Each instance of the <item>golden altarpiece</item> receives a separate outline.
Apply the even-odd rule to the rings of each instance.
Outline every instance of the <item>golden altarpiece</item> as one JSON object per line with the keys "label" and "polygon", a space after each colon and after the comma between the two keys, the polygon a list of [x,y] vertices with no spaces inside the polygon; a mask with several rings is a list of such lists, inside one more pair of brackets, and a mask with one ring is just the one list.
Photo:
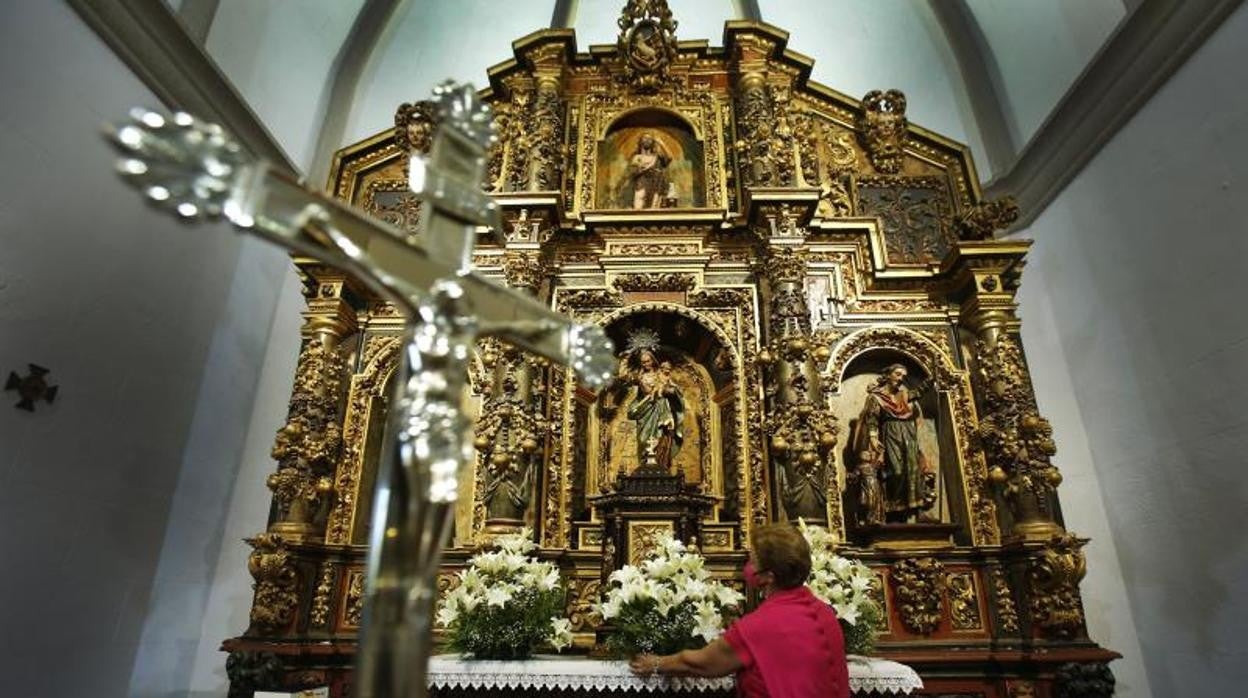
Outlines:
{"label": "golden altarpiece", "polygon": [[[595,643],[594,605],[606,571],[638,557],[662,530],[695,540],[717,574],[738,584],[751,529],[769,522],[802,519],[826,525],[876,571],[888,625],[878,652],[916,667],[931,694],[966,696],[1109,695],[1106,663],[1117,656],[1088,640],[1079,592],[1085,540],[1063,530],[1050,425],[1037,411],[1018,334],[1015,296],[1029,243],[993,238],[1018,215],[1011,201],[984,201],[968,148],[906,121],[906,97],[895,90],[870,92],[860,102],[808,80],[813,61],[786,48],[787,33],[762,23],[729,22],[720,49],[702,41],[678,41],[666,2],[629,3],[621,17],[619,44],[578,52],[572,30],[543,30],[514,42],[514,58],[491,69],[484,97],[494,107],[499,136],[484,185],[505,211],[502,236],[481,235],[474,264],[575,318],[602,324],[621,353],[619,378],[599,395],[578,386],[571,374],[496,343],[482,342],[469,368],[475,396],[477,467],[462,479],[452,548],[444,559],[443,589],[475,548],[499,532],[531,528],[545,556],[562,566],[579,648]],[[371,497],[403,319],[361,285],[332,268],[297,258],[307,295],[303,342],[287,421],[276,437],[271,522],[250,541],[255,593],[247,631],[225,642],[232,692],[325,685],[346,696],[360,615]],[[428,147],[432,110],[420,102],[398,107],[395,128],[339,152],[330,180],[333,194],[415,234],[419,206],[408,189],[407,152]]]}

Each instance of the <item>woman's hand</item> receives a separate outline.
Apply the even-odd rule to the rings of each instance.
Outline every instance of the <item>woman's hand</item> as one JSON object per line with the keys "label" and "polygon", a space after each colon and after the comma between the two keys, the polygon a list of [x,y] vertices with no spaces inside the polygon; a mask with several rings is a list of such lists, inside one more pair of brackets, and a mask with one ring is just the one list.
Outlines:
{"label": "woman's hand", "polygon": [[641,654],[633,657],[629,663],[630,668],[635,675],[642,676],[651,676],[659,674],[659,670],[661,665],[661,657],[651,654]]}

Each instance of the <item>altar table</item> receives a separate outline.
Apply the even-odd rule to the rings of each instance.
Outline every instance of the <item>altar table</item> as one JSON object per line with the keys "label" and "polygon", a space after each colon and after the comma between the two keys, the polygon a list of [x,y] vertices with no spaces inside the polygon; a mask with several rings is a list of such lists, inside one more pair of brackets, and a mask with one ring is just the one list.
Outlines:
{"label": "altar table", "polygon": [[[733,677],[713,679],[666,677],[639,677],[632,674],[626,661],[538,655],[530,659],[513,661],[463,660],[457,655],[439,655],[430,659],[428,681],[432,695],[447,698],[462,698],[470,696],[580,696],[611,692],[659,692],[678,695],[697,695],[705,698],[736,695]],[[849,659],[850,691],[857,696],[886,695],[907,695],[923,687],[922,681],[915,671],[906,665],[882,659],[850,655]]]}

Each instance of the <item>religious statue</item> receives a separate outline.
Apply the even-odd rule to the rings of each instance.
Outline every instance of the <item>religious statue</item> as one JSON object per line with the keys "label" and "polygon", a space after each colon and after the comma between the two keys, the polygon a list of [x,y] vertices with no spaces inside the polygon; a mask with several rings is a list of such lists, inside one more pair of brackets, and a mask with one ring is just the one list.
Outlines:
{"label": "religious statue", "polygon": [[920,447],[919,438],[919,423],[922,417],[918,391],[912,391],[906,384],[907,368],[900,364],[892,364],[884,369],[874,384],[868,390],[864,406],[851,438],[851,448],[858,461],[854,475],[859,485],[860,524],[871,525],[892,521],[905,521],[916,515],[922,515],[934,502],[930,489],[931,469]]}
{"label": "religious statue", "polygon": [[[636,439],[637,469],[653,472],[674,472],[674,462],[684,440],[683,422],[685,409],[685,398],[683,392],[673,379],[673,363],[659,359],[658,334],[646,327],[633,332],[628,339],[628,346],[613,385],[606,390],[600,408],[605,419],[609,420],[623,404],[625,391],[633,391],[623,416],[632,423]],[[610,434],[606,434],[603,443],[603,455],[608,458],[612,444]]]}
{"label": "religious statue", "polygon": [[531,480],[534,462],[528,458],[520,461],[513,460],[505,466],[488,470],[481,497],[487,504],[487,520],[523,521],[527,509],[531,498]]}
{"label": "religious statue", "polygon": [[654,353],[649,350],[642,350],[639,357],[640,369],[636,372],[635,381],[638,387],[637,396],[628,408],[627,417],[636,423],[640,463],[643,469],[655,469],[671,472],[673,461],[683,441],[683,430],[681,426],[684,408],[681,392],[672,380],[672,364],[666,361],[657,365]]}
{"label": "religious statue", "polygon": [[624,208],[643,209],[669,207],[674,204],[676,198],[673,184],[667,175],[667,168],[672,159],[670,153],[656,134],[648,131],[642,134],[630,159],[623,183],[620,199]]}

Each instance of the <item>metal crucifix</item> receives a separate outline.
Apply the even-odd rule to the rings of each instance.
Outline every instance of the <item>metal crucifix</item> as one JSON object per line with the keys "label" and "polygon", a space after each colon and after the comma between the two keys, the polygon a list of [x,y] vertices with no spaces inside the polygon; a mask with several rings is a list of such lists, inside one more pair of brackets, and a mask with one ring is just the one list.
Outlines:
{"label": "metal crucifix", "polygon": [[123,154],[118,170],[152,202],[188,220],[225,216],[237,228],[346,271],[396,305],[406,315],[405,346],[391,404],[389,438],[378,475],[371,534],[364,619],[355,670],[354,695],[360,698],[424,696],[439,560],[449,532],[459,473],[472,461],[471,421],[461,410],[470,352],[477,337],[492,336],[571,368],[595,390],[613,376],[615,360],[610,342],[599,326],[572,324],[534,299],[471,272],[471,254],[478,224],[499,228],[498,205],[480,190],[486,148],[493,138],[491,114],[470,86],[445,83],[435,90],[438,125],[427,159],[413,153],[410,163],[410,187],[422,200],[420,245],[406,242],[405,233],[331,198],[311,191],[243,151],[221,128],[181,113],[169,117],[140,109],[132,113],[132,122],[110,130],[111,139]]}

